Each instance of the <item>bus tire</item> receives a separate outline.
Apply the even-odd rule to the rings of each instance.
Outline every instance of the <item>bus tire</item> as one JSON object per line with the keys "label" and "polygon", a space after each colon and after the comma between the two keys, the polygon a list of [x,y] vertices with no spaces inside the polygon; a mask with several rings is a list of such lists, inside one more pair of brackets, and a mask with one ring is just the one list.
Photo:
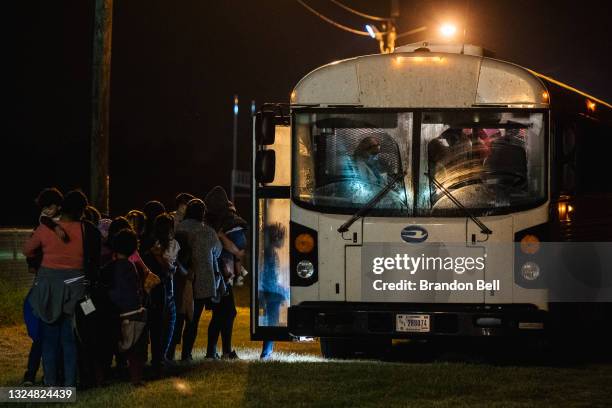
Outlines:
{"label": "bus tire", "polygon": [[320,338],[321,353],[324,358],[331,359],[345,359],[350,358],[354,355],[352,344],[350,339],[342,338]]}

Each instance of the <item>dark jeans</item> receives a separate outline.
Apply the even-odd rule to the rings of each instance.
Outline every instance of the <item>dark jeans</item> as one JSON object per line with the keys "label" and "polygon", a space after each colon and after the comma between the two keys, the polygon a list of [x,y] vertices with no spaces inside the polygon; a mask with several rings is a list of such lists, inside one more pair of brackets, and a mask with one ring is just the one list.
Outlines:
{"label": "dark jeans", "polygon": [[163,354],[162,340],[163,334],[163,308],[159,305],[155,305],[150,308],[148,312],[148,323],[150,340],[151,350],[151,364],[156,367],[161,366]]}
{"label": "dark jeans", "polygon": [[[43,326],[42,341],[42,354],[45,385],[50,386],[61,386],[72,387],[76,386],[77,364],[77,349],[75,337],[72,325],[72,318],[64,314],[58,321],[52,324],[41,322]],[[60,357],[63,353],[64,384],[59,384],[58,372],[61,366]]]}
{"label": "dark jeans", "polygon": [[24,376],[24,381],[29,381],[33,383],[35,382],[37,372],[40,366],[42,355],[42,335],[39,335],[39,338],[33,341],[31,347],[28,358],[27,370]]}
{"label": "dark jeans", "polygon": [[175,359],[175,354],[176,346],[184,341],[184,340],[189,322],[186,320],[187,316],[183,313],[177,313],[176,316],[174,328],[174,331],[167,354],[167,357],[170,361]]}
{"label": "dark jeans", "polygon": [[165,358],[169,358],[169,351],[173,342],[173,338],[176,321],[176,306],[175,301],[173,296],[167,300],[166,305],[166,312],[164,317],[163,338],[163,354]]}
{"label": "dark jeans", "polygon": [[222,346],[223,354],[229,354],[232,350],[232,339],[233,323],[237,313],[232,288],[228,285],[228,293],[221,297],[220,303],[207,302],[207,306],[212,310],[212,315],[208,330],[207,356],[214,356],[216,353],[216,348],[219,336],[221,334],[222,342]]}
{"label": "dark jeans", "polygon": [[[194,299],[194,311],[193,320],[186,323],[185,328],[183,334],[182,345],[181,360],[190,359],[192,354],[193,346],[195,342],[197,335],[199,323],[202,313],[205,307],[205,299]],[[184,314],[183,317],[184,320]]]}
{"label": "dark jeans", "polygon": [[151,298],[151,304],[148,313],[148,323],[151,346],[151,364],[156,367],[161,366],[166,356],[172,341],[176,316],[176,308],[174,298],[172,292],[172,288],[164,284],[155,288]]}

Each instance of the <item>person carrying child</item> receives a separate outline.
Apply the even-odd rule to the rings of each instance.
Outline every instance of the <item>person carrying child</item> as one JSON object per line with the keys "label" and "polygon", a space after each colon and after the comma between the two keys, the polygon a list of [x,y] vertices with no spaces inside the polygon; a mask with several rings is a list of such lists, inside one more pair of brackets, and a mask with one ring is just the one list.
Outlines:
{"label": "person carrying child", "polygon": [[[56,187],[42,189],[35,201],[40,210],[40,214],[38,220],[40,225],[44,225],[54,232],[59,238],[65,242],[69,242],[69,237],[63,228],[57,223],[60,218],[60,211],[63,200],[63,195]],[[26,295],[26,300],[24,303],[24,319],[30,336],[32,340],[31,348],[29,353],[27,369],[24,375],[22,385],[29,386],[35,383],[36,375],[40,366],[42,355],[42,346],[39,320],[33,313]],[[35,252],[34,256],[26,258],[28,269],[30,273],[36,274],[41,265],[43,255],[42,248],[38,248]]]}

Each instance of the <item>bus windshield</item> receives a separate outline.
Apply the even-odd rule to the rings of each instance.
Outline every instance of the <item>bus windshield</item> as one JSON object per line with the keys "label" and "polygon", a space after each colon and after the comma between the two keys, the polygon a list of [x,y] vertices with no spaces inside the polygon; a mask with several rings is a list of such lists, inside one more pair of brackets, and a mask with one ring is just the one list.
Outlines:
{"label": "bus windshield", "polygon": [[[406,176],[371,210],[370,215],[431,216],[462,216],[461,210],[433,182],[434,178],[463,205],[477,215],[489,215],[533,205],[546,200],[546,157],[543,113],[522,111],[496,112],[489,110],[452,110],[412,112],[391,112],[385,111],[350,113],[332,112],[328,109],[295,113],[293,120],[294,134],[293,198],[298,204],[324,212],[339,213],[354,213],[385,187],[395,175],[406,172]],[[416,117],[420,125],[413,129]]]}
{"label": "bus windshield", "polygon": [[[409,145],[407,135],[411,134],[412,120],[412,113],[367,113],[351,114],[321,112],[297,114],[294,118],[294,134],[296,138],[294,145],[294,170],[293,195],[299,203],[317,207],[322,211],[348,213],[358,210],[384,188],[394,176],[404,172],[409,162]],[[403,178],[372,208],[371,215],[382,211],[409,214],[411,199],[407,194],[407,190]]]}
{"label": "bus windshield", "polygon": [[546,159],[543,113],[448,111],[444,112],[424,112],[421,121],[419,188],[417,200],[417,214],[440,216],[461,214],[461,211],[443,191],[435,186],[434,179],[467,208],[480,215],[490,215],[506,210],[533,205],[545,201],[546,189]]}

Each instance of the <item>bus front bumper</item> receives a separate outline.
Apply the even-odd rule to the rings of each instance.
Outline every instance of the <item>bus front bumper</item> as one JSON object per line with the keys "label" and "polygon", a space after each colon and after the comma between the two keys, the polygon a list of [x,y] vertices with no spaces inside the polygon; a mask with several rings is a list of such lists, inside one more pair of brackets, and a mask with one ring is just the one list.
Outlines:
{"label": "bus front bumper", "polygon": [[[399,338],[406,338],[440,336],[495,336],[542,335],[546,324],[547,313],[530,304],[434,304],[323,302],[305,302],[298,305],[289,307],[288,316],[289,333],[294,336],[325,337],[369,336]],[[429,321],[427,330],[409,331],[399,326],[398,319],[400,315],[418,316]]]}

